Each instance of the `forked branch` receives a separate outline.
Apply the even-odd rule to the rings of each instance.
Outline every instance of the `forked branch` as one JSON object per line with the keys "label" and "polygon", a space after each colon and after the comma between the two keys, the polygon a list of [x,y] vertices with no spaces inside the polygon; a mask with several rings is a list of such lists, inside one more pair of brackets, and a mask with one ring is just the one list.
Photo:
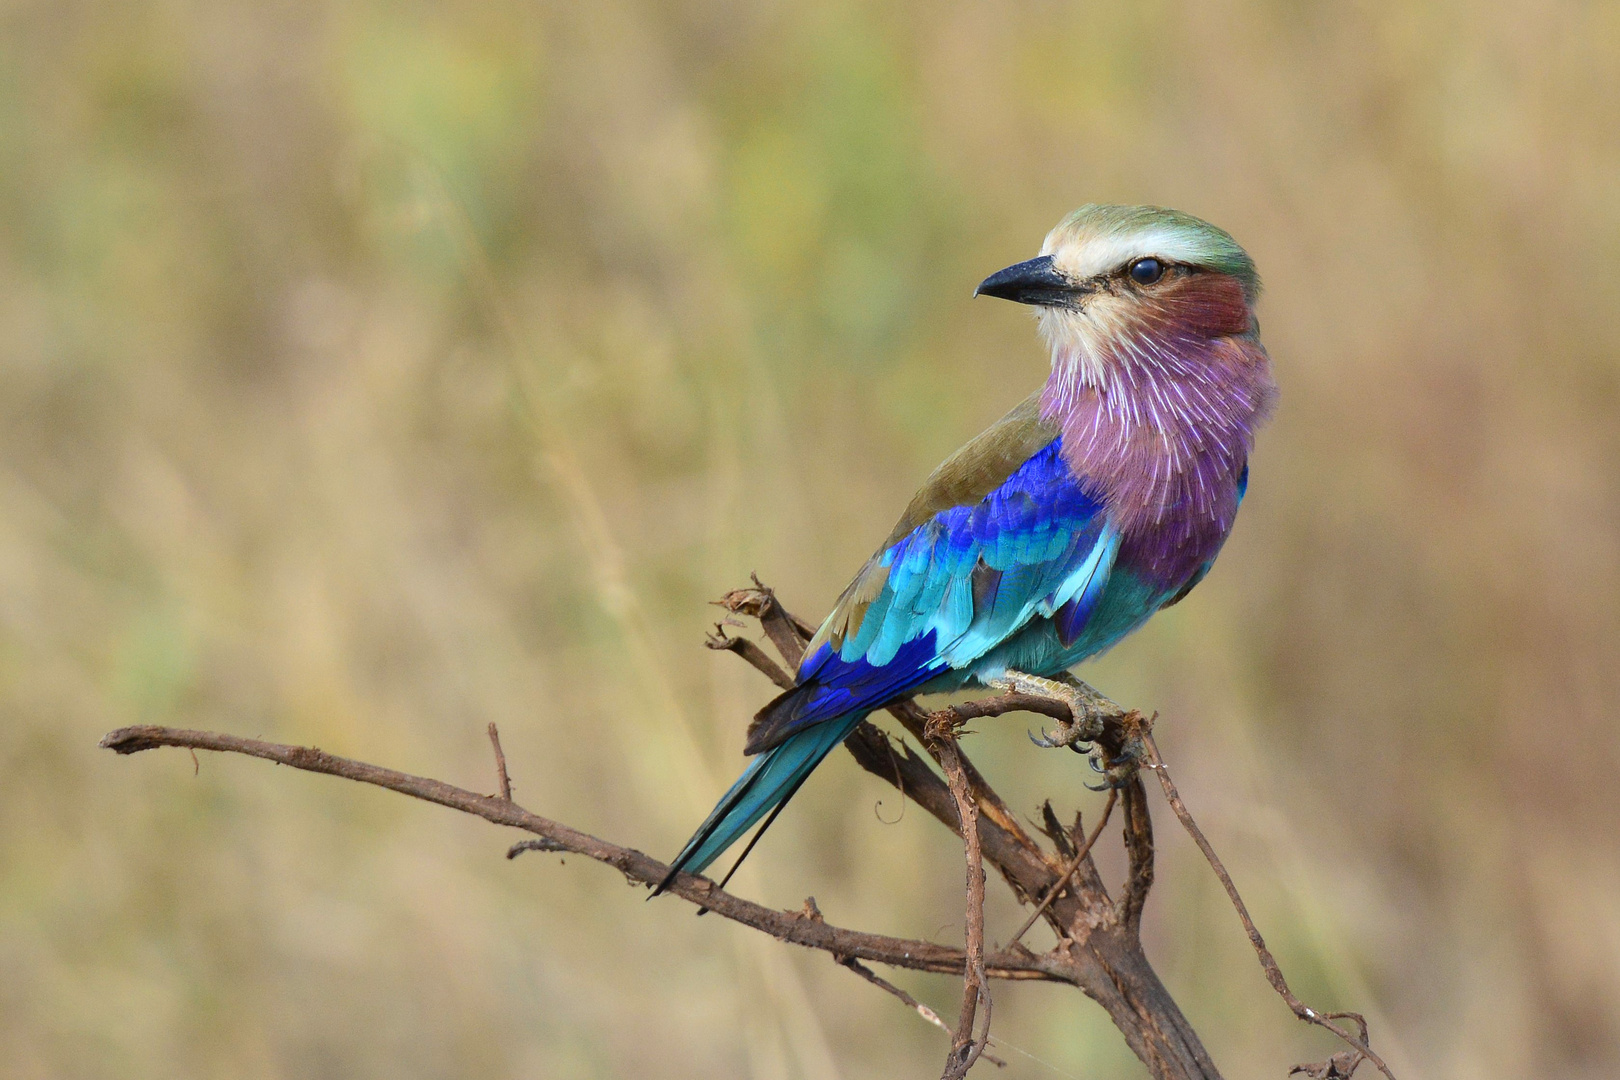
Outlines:
{"label": "forked branch", "polygon": [[[1145,720],[1084,686],[1087,702],[1105,721],[1099,747],[1109,764],[1109,804],[1090,836],[1060,827],[1048,804],[1043,813],[1052,850],[1036,841],[963,752],[956,736],[967,721],[1024,710],[1065,723],[1074,720],[1061,700],[1006,693],[930,713],[907,698],[888,708],[928,755],[922,756],[870,723],[862,723],[845,744],[859,764],[962,837],[966,868],[966,949],[859,931],[827,924],[812,899],[799,911],[778,911],[733,895],[703,876],[679,873],[667,891],[706,910],[795,944],[823,951],[944,1029],[946,1025],[929,1009],[876,974],[866,964],[959,975],[964,979],[962,1010],[945,1066],[945,1080],[963,1077],[991,1043],[989,979],[1021,979],[1068,983],[1102,1004],[1131,1047],[1157,1080],[1219,1080],[1219,1074],[1193,1030],[1146,960],[1139,937],[1141,913],[1153,880],[1154,844],[1145,791],[1131,762],[1139,756],[1158,776],[1172,807],[1221,879],[1273,985],[1298,1017],[1331,1030],[1352,1048],[1324,1063],[1296,1067],[1309,1076],[1347,1078],[1364,1057],[1394,1080],[1387,1066],[1368,1046],[1365,1022],[1356,1014],[1314,1012],[1293,996],[1217,856],[1176,792]],[[655,859],[533,813],[514,802],[499,734],[490,726],[499,793],[492,796],[313,749],[209,732],[142,725],[111,732],[100,744],[123,755],[164,746],[242,754],[384,788],[526,831],[535,838],[513,845],[509,857],[528,850],[574,853],[612,866],[632,882],[654,886],[669,869]],[[754,588],[735,591],[718,603],[732,613],[756,618],[787,666],[780,665],[756,644],[717,627],[709,647],[735,652],[779,686],[789,686],[812,629],[786,611],[771,591],[756,580]],[[989,950],[984,942],[984,866],[992,866],[1032,912],[1003,949]],[[1123,834],[1129,867],[1117,900],[1109,895],[1091,854],[1116,802],[1123,807]],[[1035,921],[1045,921],[1058,940],[1039,956],[1018,942]],[[1355,1020],[1360,1038],[1333,1021]]]}

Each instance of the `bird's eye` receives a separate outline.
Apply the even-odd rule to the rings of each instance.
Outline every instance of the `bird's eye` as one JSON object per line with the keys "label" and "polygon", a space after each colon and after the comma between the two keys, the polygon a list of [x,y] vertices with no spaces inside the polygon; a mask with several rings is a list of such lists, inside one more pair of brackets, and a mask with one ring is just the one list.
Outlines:
{"label": "bird's eye", "polygon": [[1149,257],[1136,260],[1130,266],[1128,272],[1133,281],[1142,285],[1151,285],[1162,278],[1165,268],[1163,263],[1156,258]]}

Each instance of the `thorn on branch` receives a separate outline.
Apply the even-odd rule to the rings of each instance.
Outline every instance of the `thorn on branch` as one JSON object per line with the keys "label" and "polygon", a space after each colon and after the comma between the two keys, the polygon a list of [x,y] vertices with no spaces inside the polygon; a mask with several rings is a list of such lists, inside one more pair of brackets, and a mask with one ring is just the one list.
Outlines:
{"label": "thorn on branch", "polygon": [[[1077,839],[1071,839],[1070,830],[1066,830],[1059,821],[1049,799],[1043,802],[1041,809],[1042,822],[1039,827],[1040,831],[1052,841],[1060,856],[1064,858],[1072,857]],[[1077,810],[1075,826],[1073,832],[1078,839],[1083,839],[1080,828],[1081,815]]]}
{"label": "thorn on branch", "polygon": [[497,770],[500,798],[507,802],[512,802],[512,787],[503,750],[501,744],[496,723],[492,721],[488,725],[488,735],[494,751]]}

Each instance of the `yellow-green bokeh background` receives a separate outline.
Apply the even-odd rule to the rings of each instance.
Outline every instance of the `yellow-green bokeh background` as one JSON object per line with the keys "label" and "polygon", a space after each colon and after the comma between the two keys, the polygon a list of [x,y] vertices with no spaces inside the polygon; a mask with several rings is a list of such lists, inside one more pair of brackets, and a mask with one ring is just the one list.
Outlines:
{"label": "yellow-green bokeh background", "polygon": [[[510,836],[437,807],[245,760],[167,752],[120,760],[94,746],[111,727],[157,721],[306,743],[487,790],[494,785],[484,725],[499,722],[523,803],[658,855],[672,852],[736,768],[745,720],[771,690],[737,661],[701,648],[713,598],[757,570],[806,616],[820,616],[934,462],[1033,388],[1046,363],[1024,310],[969,296],[981,275],[1032,254],[1047,227],[1082,201],[1152,201],[1208,216],[1250,248],[1269,284],[1260,313],[1283,391],[1233,541],[1206,585],[1088,673],[1122,701],[1162,711],[1162,744],[1298,990],[1320,1008],[1361,1008],[1402,1080],[1610,1077],[1620,1071],[1620,11],[1614,2],[785,3],[780,1],[379,3],[16,0],[0,19],[0,1078],[869,1077],[926,1076],[943,1060],[942,1035],[834,965],[643,894],[581,859],[501,858]],[[960,934],[959,850],[948,837],[836,755],[755,854],[743,891],[785,908],[812,894],[836,922],[951,941]],[[1215,882],[1161,809],[1161,878],[1148,909],[1149,952],[1230,1077],[1274,1077],[1333,1048],[1293,1022],[1267,987]],[[1014,1077],[1143,1075],[1098,1008],[1060,987],[999,987],[994,1020]],[[1072,757],[1031,749],[1021,719],[986,725],[969,745],[1017,807],[1097,808]],[[956,1007],[951,979],[900,977],[943,1013]],[[990,936],[1010,934],[1019,913],[998,895]]]}

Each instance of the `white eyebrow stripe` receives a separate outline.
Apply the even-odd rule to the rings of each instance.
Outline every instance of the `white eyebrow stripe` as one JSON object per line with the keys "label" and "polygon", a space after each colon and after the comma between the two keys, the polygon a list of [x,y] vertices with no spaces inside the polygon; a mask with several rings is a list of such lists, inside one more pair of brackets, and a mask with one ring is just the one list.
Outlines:
{"label": "white eyebrow stripe", "polygon": [[1077,282],[1120,269],[1138,257],[1155,256],[1171,262],[1200,263],[1208,256],[1207,247],[1183,230],[1168,228],[1154,228],[1127,235],[1093,235],[1076,240],[1058,236],[1061,229],[1049,234],[1041,250],[1041,255],[1050,255],[1059,269]]}

